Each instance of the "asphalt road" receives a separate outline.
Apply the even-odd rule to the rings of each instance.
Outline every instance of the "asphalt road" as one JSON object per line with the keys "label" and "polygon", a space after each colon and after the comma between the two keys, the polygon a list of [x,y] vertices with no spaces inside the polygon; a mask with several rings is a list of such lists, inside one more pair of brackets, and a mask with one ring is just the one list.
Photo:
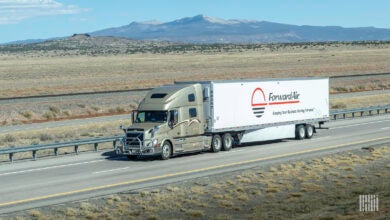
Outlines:
{"label": "asphalt road", "polygon": [[327,154],[353,149],[357,149],[368,145],[386,143],[390,143],[390,114],[378,116],[347,120],[334,121],[325,125],[330,129],[321,129],[311,140],[286,140],[233,148],[228,152],[194,154],[176,157],[166,161],[155,159],[129,161],[124,157],[110,157],[111,152],[86,153],[78,155],[70,155],[57,158],[44,158],[37,161],[19,161],[12,164],[0,164],[0,214],[47,205],[82,199],[124,191],[133,190],[179,181],[257,166],[263,164],[283,162],[316,156],[323,156]]}

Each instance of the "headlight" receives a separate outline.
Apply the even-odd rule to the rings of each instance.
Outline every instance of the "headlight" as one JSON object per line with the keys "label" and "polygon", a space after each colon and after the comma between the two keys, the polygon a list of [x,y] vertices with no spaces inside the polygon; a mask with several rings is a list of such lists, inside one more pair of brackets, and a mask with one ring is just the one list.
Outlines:
{"label": "headlight", "polygon": [[153,146],[156,147],[158,146],[158,139],[154,139],[152,142]]}

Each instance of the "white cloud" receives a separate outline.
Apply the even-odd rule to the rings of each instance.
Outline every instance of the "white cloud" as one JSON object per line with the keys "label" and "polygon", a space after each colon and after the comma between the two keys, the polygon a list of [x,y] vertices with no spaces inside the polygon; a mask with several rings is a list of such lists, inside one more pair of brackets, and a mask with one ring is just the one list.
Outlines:
{"label": "white cloud", "polygon": [[88,9],[84,9],[74,5],[65,5],[54,0],[0,0],[0,24],[4,24],[17,23],[21,21],[29,18],[41,16],[56,15],[72,14],[76,14],[88,11]]}

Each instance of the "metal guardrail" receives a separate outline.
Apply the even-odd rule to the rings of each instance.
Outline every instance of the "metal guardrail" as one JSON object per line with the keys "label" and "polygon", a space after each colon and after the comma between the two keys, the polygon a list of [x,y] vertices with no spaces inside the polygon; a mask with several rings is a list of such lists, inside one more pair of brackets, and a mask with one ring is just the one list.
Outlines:
{"label": "metal guardrail", "polygon": [[353,118],[357,116],[361,116],[359,117],[366,116],[372,116],[374,112],[376,115],[390,113],[390,105],[385,105],[387,106],[374,106],[363,108],[357,109],[339,110],[331,111],[330,114],[330,118],[334,120],[341,119]]}
{"label": "metal guardrail", "polygon": [[59,148],[70,147],[74,147],[74,151],[77,155],[78,154],[80,145],[86,145],[93,144],[94,146],[94,150],[98,152],[98,145],[102,143],[113,142],[113,148],[116,149],[117,147],[117,141],[119,140],[120,136],[112,136],[110,137],[106,137],[90,139],[81,140],[66,142],[54,143],[38,145],[32,145],[23,147],[0,149],[0,155],[8,154],[10,162],[13,162],[15,153],[27,152],[31,151],[32,153],[32,157],[35,161],[36,159],[36,155],[37,151],[42,150],[46,150],[50,149],[54,150],[54,155],[58,157],[58,150]]}
{"label": "metal guardrail", "polygon": [[[117,147],[117,143],[122,136],[112,136],[110,137],[106,137],[90,139],[73,141],[69,142],[55,143],[39,145],[32,145],[23,147],[0,149],[0,155],[9,154],[9,158],[10,162],[13,162],[15,153],[27,152],[32,151],[32,158],[36,161],[36,155],[37,151],[42,150],[54,149],[54,155],[58,157],[58,149],[66,147],[73,147],[76,154],[78,153],[78,149],[80,145],[84,145],[93,144],[95,151],[98,151],[98,145],[101,143],[113,142],[113,148],[116,149]],[[358,115],[364,116],[364,113],[368,113],[368,116],[371,116],[374,111],[377,114],[386,113],[390,113],[390,105],[385,106],[378,106],[356,109],[344,110],[330,111],[330,118],[334,120],[340,119],[353,118]]]}

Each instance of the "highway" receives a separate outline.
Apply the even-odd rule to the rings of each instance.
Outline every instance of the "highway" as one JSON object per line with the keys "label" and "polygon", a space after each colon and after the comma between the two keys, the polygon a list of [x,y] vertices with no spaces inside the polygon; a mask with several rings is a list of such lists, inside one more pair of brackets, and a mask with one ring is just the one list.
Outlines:
{"label": "highway", "polygon": [[112,152],[85,153],[78,155],[69,155],[56,158],[43,158],[37,161],[18,161],[13,164],[7,163],[0,164],[0,214],[37,207],[82,199],[130,190],[134,190],[226,172],[262,165],[282,162],[287,163],[293,160],[315,157],[352,149],[359,149],[364,146],[390,143],[390,114],[372,117],[368,117],[346,120],[333,121],[326,124],[327,129],[320,129],[313,139],[300,141],[296,140],[285,140],[237,147],[228,152],[210,153],[202,153],[180,156],[164,161],[156,159],[135,160],[131,161],[124,157],[115,157]]}

